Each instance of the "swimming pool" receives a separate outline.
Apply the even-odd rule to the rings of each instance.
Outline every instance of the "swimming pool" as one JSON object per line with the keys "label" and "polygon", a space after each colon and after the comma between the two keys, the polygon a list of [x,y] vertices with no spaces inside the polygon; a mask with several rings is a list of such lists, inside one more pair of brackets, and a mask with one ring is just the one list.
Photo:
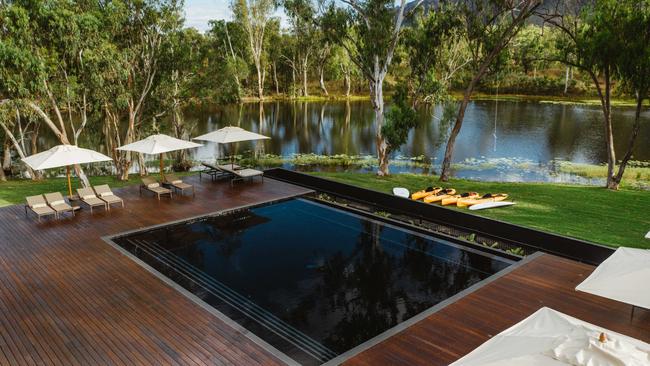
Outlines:
{"label": "swimming pool", "polygon": [[301,364],[314,365],[323,363],[353,348],[509,266],[511,261],[435,237],[425,235],[302,198],[297,198],[229,212],[115,237],[112,241],[274,347]]}

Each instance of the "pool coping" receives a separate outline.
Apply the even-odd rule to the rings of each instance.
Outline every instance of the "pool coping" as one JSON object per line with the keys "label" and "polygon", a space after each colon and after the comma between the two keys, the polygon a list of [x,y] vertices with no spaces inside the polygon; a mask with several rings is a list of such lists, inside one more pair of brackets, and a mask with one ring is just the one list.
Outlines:
{"label": "pool coping", "polygon": [[254,206],[268,204],[302,196],[313,193],[313,191],[296,195],[286,195],[267,200],[262,200],[254,203],[232,207],[216,211],[206,213],[168,222],[126,231],[114,234],[102,236],[101,239],[122,254],[152,274],[166,284],[217,318],[284,363],[291,366],[300,366],[300,364],[290,357],[253,333],[201,299],[172,280],[113,241],[114,238],[166,226],[195,220],[203,217],[217,215]]}
{"label": "pool coping", "polygon": [[[295,195],[286,195],[256,202],[192,216],[168,222],[130,230],[118,233],[102,236],[101,239],[140,266],[199,306],[206,310],[220,320],[286,364],[292,366],[301,364],[255,334],[227,316],[175,282],[113,241],[113,239],[131,234],[199,219],[209,216],[215,216],[234,211],[256,206],[264,205],[309,195],[316,191]],[[477,290],[495,281],[523,265],[544,254],[543,252],[537,252],[510,265],[506,268],[444,300],[368,340],[320,365],[327,366],[339,365],[368,349],[386,340]],[[353,210],[352,213],[358,215]]]}
{"label": "pool coping", "polygon": [[329,366],[340,365],[361,353],[371,348],[392,337],[452,304],[470,294],[510,273],[520,267],[546,254],[542,252],[536,252],[483,280],[446,299],[387,330],[359,345],[345,352],[321,365],[322,366]]}

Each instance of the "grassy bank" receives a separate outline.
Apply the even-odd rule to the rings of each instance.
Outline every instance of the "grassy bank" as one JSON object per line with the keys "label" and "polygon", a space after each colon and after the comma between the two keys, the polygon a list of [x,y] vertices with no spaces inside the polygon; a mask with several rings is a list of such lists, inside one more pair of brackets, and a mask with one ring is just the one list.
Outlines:
{"label": "grassy bank", "polygon": [[[477,191],[481,193],[508,193],[518,205],[497,209],[472,212],[483,216],[607,245],[614,247],[621,246],[650,248],[650,240],[644,239],[644,235],[650,228],[650,216],[647,211],[650,206],[650,192],[626,189],[616,192],[597,187],[531,183],[500,183],[453,180],[447,185],[461,191]],[[437,177],[408,174],[398,174],[385,178],[380,178],[372,174],[350,173],[325,173],[319,172],[314,175],[388,193],[396,186],[405,187],[412,191],[439,184]]]}
{"label": "grassy bank", "polygon": [[[472,100],[493,100],[517,102],[534,102],[554,104],[579,105],[600,106],[601,104],[600,99],[595,96],[563,96],[541,95],[511,94],[501,94],[497,97],[496,95],[483,93],[476,93],[472,96]],[[613,107],[637,107],[634,98],[612,98],[611,103]],[[454,97],[459,100],[463,98],[461,93],[453,93]],[[650,101],[645,104],[650,106]]]}

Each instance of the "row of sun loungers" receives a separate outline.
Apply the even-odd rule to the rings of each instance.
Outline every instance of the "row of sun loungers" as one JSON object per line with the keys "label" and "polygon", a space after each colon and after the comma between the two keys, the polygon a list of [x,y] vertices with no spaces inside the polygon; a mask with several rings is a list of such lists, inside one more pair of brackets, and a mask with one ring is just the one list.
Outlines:
{"label": "row of sun loungers", "polygon": [[[59,192],[41,195],[26,197],[27,202],[25,206],[26,216],[29,210],[36,214],[39,220],[43,217],[52,215],[57,219],[62,213],[71,212],[74,217],[75,208],[70,205]],[[162,196],[168,195],[171,199],[175,190],[183,194],[191,189],[193,197],[195,193],[194,186],[185,182],[172,173],[167,173],[162,182],[152,177],[143,177],[140,189],[140,195],[143,190],[154,193],[159,201]],[[119,204],[124,208],[124,201],[113,193],[108,185],[99,186],[76,189],[80,201],[90,208],[91,214],[94,208],[101,207],[108,211],[113,204]],[[215,165],[202,163],[207,169],[199,174],[208,174],[213,178],[223,176],[231,179],[231,185],[236,181],[251,179],[260,176],[263,180],[263,172],[254,169],[241,167],[235,164],[227,164]]]}
{"label": "row of sun loungers", "polygon": [[[75,208],[65,201],[61,193],[56,192],[41,195],[31,196],[26,198],[25,212],[27,216],[29,210],[37,215],[39,222],[41,217],[50,216],[58,218],[64,213],[69,212],[74,216]],[[77,190],[80,200],[91,208],[91,214],[93,207],[103,207],[108,211],[111,204],[120,203],[124,208],[124,201],[113,193],[108,185],[100,185],[100,186],[81,188]]]}

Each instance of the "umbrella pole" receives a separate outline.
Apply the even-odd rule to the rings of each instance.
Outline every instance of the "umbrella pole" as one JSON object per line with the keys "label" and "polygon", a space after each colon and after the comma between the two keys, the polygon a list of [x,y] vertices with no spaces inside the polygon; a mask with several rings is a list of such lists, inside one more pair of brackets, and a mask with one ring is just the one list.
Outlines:
{"label": "umbrella pole", "polygon": [[70,165],[66,166],[66,172],[68,187],[69,197],[73,196],[72,195],[71,181],[70,166],[68,166]]}
{"label": "umbrella pole", "polygon": [[164,182],[164,166],[163,157],[163,153],[161,153],[160,156],[159,160],[160,168],[160,172],[161,182]]}

